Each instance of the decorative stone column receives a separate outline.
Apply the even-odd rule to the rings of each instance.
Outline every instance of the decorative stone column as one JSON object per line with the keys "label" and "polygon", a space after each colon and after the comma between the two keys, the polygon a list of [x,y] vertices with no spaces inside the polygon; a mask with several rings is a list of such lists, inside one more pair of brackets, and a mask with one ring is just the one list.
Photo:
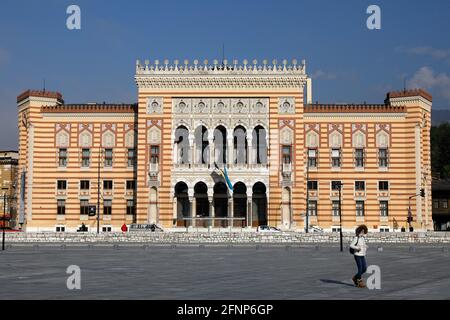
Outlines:
{"label": "decorative stone column", "polygon": [[[209,206],[210,218],[214,218],[215,217],[214,204],[214,200],[213,196],[208,196]],[[214,227],[214,220],[210,220],[209,225],[210,227]]]}
{"label": "decorative stone column", "polygon": [[248,167],[250,167],[254,164],[256,163],[253,158],[252,138],[252,137],[251,133],[250,135],[247,135],[247,163]]}
{"label": "decorative stone column", "polygon": [[235,159],[234,150],[233,136],[232,133],[230,137],[230,135],[228,135],[227,140],[227,151],[228,165],[230,166],[234,164],[234,157]]}
{"label": "decorative stone column", "polygon": [[251,193],[247,195],[247,227],[252,227],[252,195]]}
{"label": "decorative stone column", "polygon": [[173,146],[173,160],[175,165],[179,163],[178,154],[178,143],[174,143]]}
{"label": "decorative stone column", "polygon": [[215,154],[215,150],[214,141],[211,137],[208,141],[209,145],[209,164],[211,168],[214,168]]}
{"label": "decorative stone column", "polygon": [[[197,205],[196,201],[196,197],[193,197],[192,202],[191,212],[191,216],[192,218],[196,218],[196,205]],[[192,226],[195,227],[196,227],[197,224],[195,220],[192,221]]]}
{"label": "decorative stone column", "polygon": [[194,142],[195,140],[192,134],[190,134],[189,137],[189,153],[190,153],[188,157],[188,161],[191,166],[194,164],[195,164],[195,149]]}
{"label": "decorative stone column", "polygon": [[[234,206],[233,195],[231,192],[230,198],[228,200],[228,216],[229,218],[233,218],[234,216]],[[228,224],[229,228],[231,226],[232,228],[233,224],[233,220],[230,220]]]}

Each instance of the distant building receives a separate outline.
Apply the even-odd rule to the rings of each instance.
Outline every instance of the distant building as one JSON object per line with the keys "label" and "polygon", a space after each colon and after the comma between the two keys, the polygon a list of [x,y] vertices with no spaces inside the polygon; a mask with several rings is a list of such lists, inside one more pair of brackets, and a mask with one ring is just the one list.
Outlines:
{"label": "distant building", "polygon": [[433,208],[432,213],[434,225],[434,230],[439,231],[450,231],[450,180],[433,180],[432,184],[432,188]]}
{"label": "distant building", "polygon": [[[0,226],[3,226],[3,217],[6,216],[6,228],[17,228],[17,222],[15,193],[17,184],[18,160],[18,151],[0,151],[0,183],[1,187],[0,200]],[[6,202],[3,201],[6,197]]]}
{"label": "distant building", "polygon": [[[27,231],[75,231],[83,224],[91,231],[97,230],[96,206],[101,231],[120,231],[121,225],[157,223],[168,229],[184,228],[186,224],[204,228],[228,227],[232,220],[235,227],[255,228],[267,224],[287,230],[304,230],[307,222],[326,231],[338,231],[340,224],[339,214],[342,207],[342,227],[347,232],[364,223],[373,231],[391,231],[405,227],[410,204],[414,230],[432,230],[431,194],[430,134],[432,97],[424,90],[408,90],[388,93],[383,104],[313,104],[311,79],[306,72],[306,64],[286,61],[260,64],[244,62],[202,64],[195,60],[194,64],[174,62],[136,64],[137,104],[66,104],[59,92],[27,91],[17,97],[20,156],[20,175],[18,193],[21,219],[25,219]],[[341,202],[338,194],[341,181],[343,185]],[[227,170],[229,179],[217,168]],[[423,188],[425,197],[417,196]]]}

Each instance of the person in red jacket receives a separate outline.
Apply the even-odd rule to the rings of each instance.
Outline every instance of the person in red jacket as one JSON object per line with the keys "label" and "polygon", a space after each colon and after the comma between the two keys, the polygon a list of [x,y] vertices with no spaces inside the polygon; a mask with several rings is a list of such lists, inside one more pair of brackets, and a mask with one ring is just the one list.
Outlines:
{"label": "person in red jacket", "polygon": [[128,230],[128,226],[127,228],[126,224],[123,224],[121,228],[122,232],[127,232]]}

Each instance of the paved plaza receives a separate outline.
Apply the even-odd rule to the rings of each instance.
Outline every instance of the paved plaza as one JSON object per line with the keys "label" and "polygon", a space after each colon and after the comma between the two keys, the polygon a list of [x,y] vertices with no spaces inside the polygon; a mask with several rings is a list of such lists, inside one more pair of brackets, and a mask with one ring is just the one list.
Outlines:
{"label": "paved plaza", "polygon": [[[197,245],[193,246],[149,245],[101,245],[69,246],[55,245],[23,246],[15,244],[4,252],[0,252],[0,281],[1,285],[0,300],[9,299],[255,299],[259,300],[270,299],[450,299],[450,255],[448,246],[383,246],[383,250],[373,247],[368,250],[368,265],[379,265],[381,272],[381,290],[356,289],[351,283],[351,277],[355,271],[355,262],[346,249],[341,253],[338,247],[329,245],[289,246],[258,245],[250,246],[229,246]],[[81,270],[81,290],[68,290],[66,285],[67,277],[66,270],[69,265],[78,265]]]}

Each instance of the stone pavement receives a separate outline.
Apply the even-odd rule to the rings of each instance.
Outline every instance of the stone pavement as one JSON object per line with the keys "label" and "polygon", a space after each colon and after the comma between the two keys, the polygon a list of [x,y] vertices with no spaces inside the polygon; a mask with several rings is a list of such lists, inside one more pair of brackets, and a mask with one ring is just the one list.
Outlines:
{"label": "stone pavement", "polygon": [[[381,290],[358,289],[352,286],[350,278],[355,272],[355,262],[346,249],[341,253],[336,245],[249,245],[245,246],[218,245],[129,245],[53,245],[24,246],[15,245],[0,254],[0,300],[9,299],[253,299],[261,300],[268,299],[450,299],[449,246],[385,245],[382,251],[373,246],[368,250],[368,265],[375,264],[381,268]],[[65,271],[69,265],[78,265],[81,269],[81,290],[67,290],[66,283],[68,276]]]}

